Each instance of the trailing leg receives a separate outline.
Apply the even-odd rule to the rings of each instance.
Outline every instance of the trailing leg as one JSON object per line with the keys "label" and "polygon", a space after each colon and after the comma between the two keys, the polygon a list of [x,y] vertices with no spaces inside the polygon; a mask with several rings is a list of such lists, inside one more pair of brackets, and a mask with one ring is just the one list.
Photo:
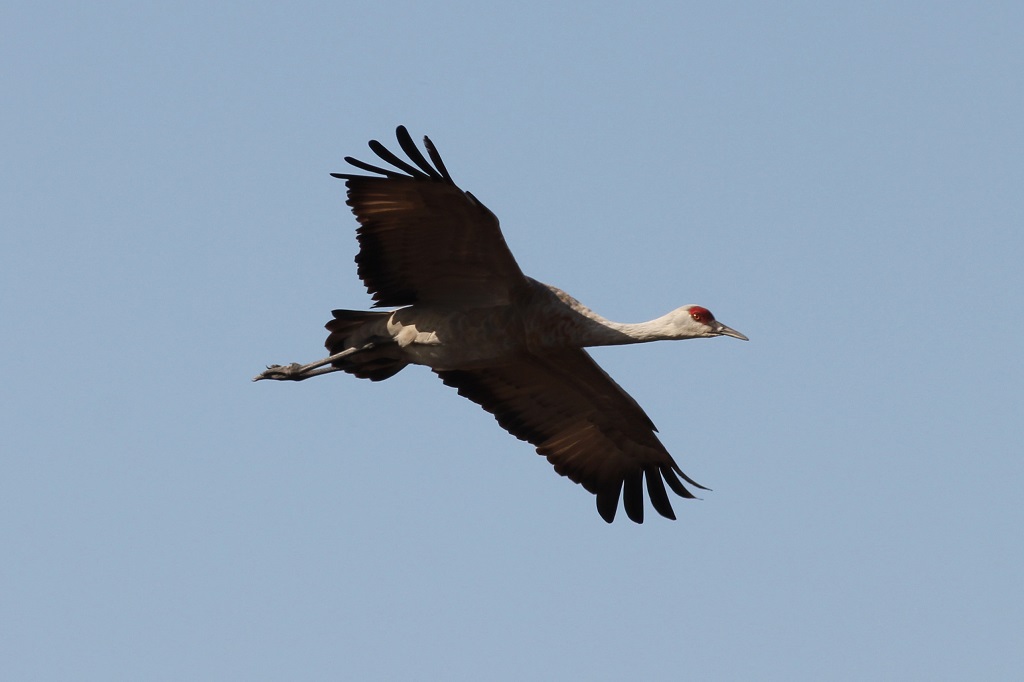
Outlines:
{"label": "trailing leg", "polygon": [[300,381],[308,378],[341,370],[347,372],[347,368],[343,363],[345,358],[365,350],[373,349],[373,344],[368,344],[367,347],[347,349],[323,359],[307,364],[292,363],[286,366],[278,365],[269,365],[265,371],[253,378],[253,382],[266,379]]}

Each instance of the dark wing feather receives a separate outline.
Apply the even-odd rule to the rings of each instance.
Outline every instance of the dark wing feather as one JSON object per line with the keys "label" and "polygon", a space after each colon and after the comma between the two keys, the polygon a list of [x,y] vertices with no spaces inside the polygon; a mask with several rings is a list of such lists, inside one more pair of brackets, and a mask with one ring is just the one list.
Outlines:
{"label": "dark wing feather", "polygon": [[398,127],[397,138],[412,163],[402,160],[377,141],[370,141],[370,148],[380,159],[400,170],[385,169],[348,157],[346,161],[357,168],[383,177],[348,174],[331,174],[346,180],[349,203],[361,226],[357,231],[360,251],[356,258],[358,273],[378,307],[411,305],[415,303],[476,304],[501,304],[510,302],[513,290],[525,284],[525,278],[504,240],[496,217],[472,195],[459,189],[451,179],[432,143],[423,138],[433,166],[420,152],[404,127]]}
{"label": "dark wing feather", "polygon": [[493,414],[501,426],[517,437],[531,443],[554,465],[556,472],[569,478],[595,494],[598,512],[610,523],[616,514],[620,493],[627,516],[638,524],[643,522],[643,481],[646,477],[648,493],[656,511],[669,519],[675,518],[662,478],[682,497],[694,497],[676,478],[677,473],[694,486],[704,488],[684,475],[658,438],[648,417],[634,400],[620,387],[582,349],[566,349],[539,356],[521,353],[496,366],[469,370],[435,370],[446,384],[457,388],[460,393]]}

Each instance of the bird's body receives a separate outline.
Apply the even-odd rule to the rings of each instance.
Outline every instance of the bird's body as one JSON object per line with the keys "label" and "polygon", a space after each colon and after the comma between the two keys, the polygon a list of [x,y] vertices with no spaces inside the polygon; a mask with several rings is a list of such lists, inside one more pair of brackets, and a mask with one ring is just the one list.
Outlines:
{"label": "bird's body", "polygon": [[[372,341],[377,344],[393,341],[405,363],[424,365],[436,370],[467,369],[500,361],[519,350],[540,354],[562,349],[636,343],[673,338],[670,316],[645,323],[629,324],[616,323],[601,317],[558,288],[528,278],[512,302],[489,306],[472,307],[423,304],[404,307],[381,316],[372,323],[362,325],[358,336],[327,342],[333,353],[360,346]],[[365,314],[358,311],[338,311],[342,315]]]}
{"label": "bird's body", "polygon": [[494,215],[474,197],[455,186],[431,142],[424,139],[432,164],[427,161],[401,126],[397,138],[414,165],[410,165],[373,140],[371,150],[402,173],[346,158],[350,164],[383,177],[335,174],[348,182],[349,202],[360,223],[358,271],[378,306],[398,307],[391,311],[335,310],[326,344],[331,356],[310,365],[271,366],[256,379],[300,380],[338,370],[376,381],[389,378],[409,364],[424,365],[493,415],[508,432],[535,445],[560,472],[596,494],[599,513],[612,522],[621,492],[628,517],[637,522],[643,521],[642,483],[644,479],[653,505],[662,516],[675,518],[663,483],[683,497],[693,497],[677,477],[702,488],[684,474],[657,438],[653,424],[639,405],[593,362],[584,347],[724,335],[747,338],[717,321],[705,307],[686,305],[648,323],[615,323],[598,315],[561,290],[524,276],[507,248]]}

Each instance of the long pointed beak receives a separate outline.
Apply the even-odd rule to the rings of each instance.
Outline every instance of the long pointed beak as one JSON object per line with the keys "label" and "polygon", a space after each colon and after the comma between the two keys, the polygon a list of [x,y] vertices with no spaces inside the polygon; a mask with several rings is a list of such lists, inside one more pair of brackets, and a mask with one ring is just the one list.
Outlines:
{"label": "long pointed beak", "polygon": [[721,323],[717,323],[716,332],[720,335],[728,336],[742,340],[747,341],[749,340],[747,336]]}

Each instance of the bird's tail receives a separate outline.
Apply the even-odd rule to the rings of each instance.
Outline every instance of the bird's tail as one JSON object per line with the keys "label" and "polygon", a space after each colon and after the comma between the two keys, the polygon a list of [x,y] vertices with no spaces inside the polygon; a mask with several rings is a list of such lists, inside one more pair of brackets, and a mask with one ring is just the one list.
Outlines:
{"label": "bird's tail", "polygon": [[403,360],[396,345],[387,331],[387,322],[391,312],[371,311],[332,310],[334,318],[324,326],[330,333],[325,344],[331,355],[352,349],[359,350],[331,364],[354,376],[377,381],[387,379],[402,370],[408,363]]}

